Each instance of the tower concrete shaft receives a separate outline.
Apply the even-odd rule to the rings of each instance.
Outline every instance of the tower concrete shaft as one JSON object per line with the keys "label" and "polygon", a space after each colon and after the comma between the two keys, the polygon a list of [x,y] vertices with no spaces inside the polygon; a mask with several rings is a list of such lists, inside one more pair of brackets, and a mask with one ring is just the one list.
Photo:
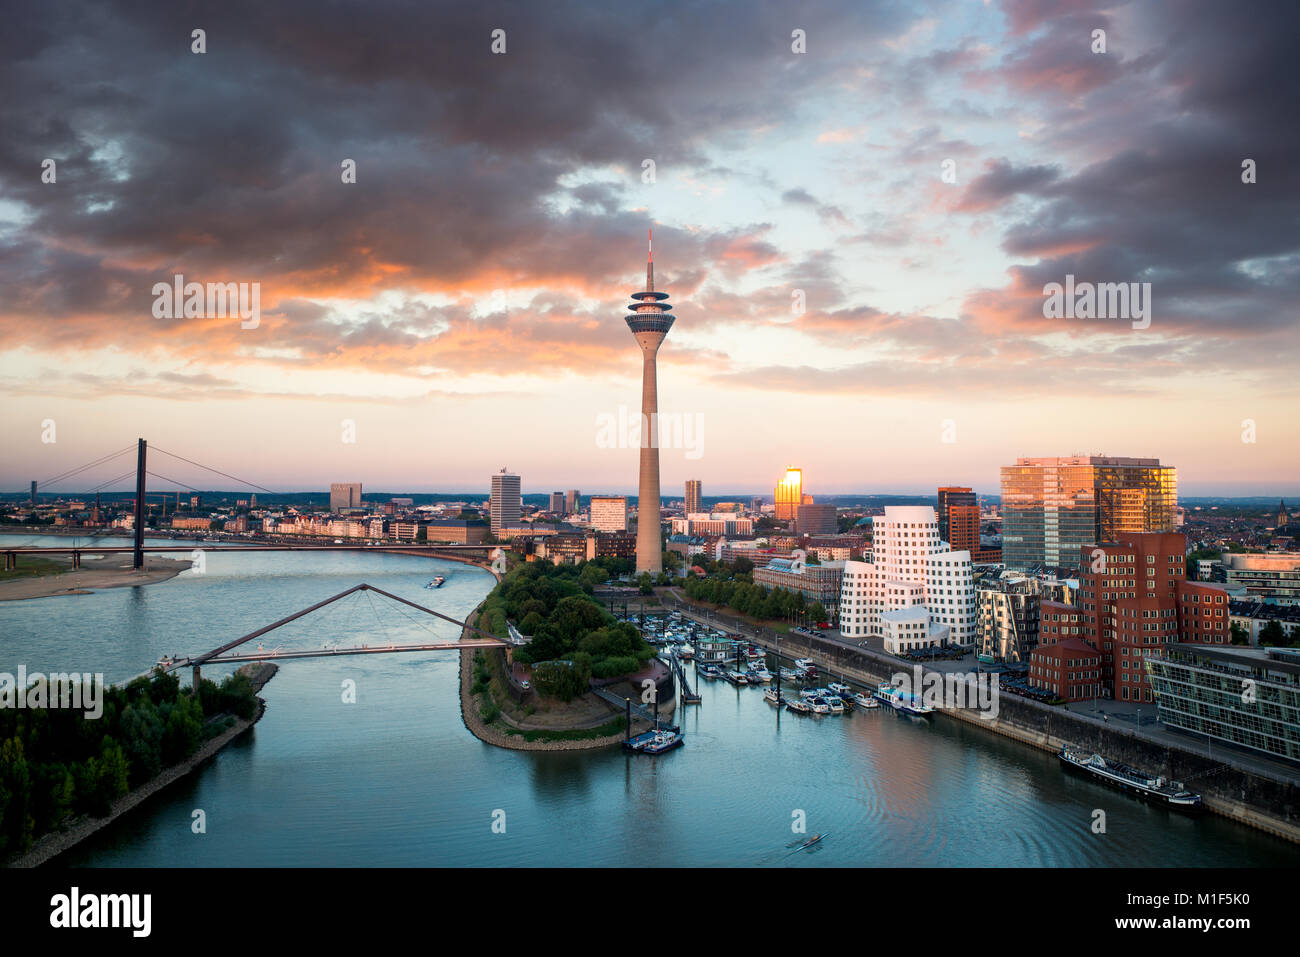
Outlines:
{"label": "tower concrete shaft", "polygon": [[634,303],[627,307],[633,314],[625,318],[643,354],[642,412],[638,496],[638,523],[636,551],[636,571],[656,574],[662,571],[662,539],[659,512],[661,501],[660,489],[657,384],[657,352],[675,319],[666,303],[667,294],[654,291],[652,248],[647,263],[646,290],[632,294]]}

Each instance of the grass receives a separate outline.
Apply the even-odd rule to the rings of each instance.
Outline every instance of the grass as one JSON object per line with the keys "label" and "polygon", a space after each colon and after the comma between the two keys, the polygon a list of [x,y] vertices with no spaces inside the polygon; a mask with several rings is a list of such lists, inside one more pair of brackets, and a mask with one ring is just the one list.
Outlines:
{"label": "grass", "polygon": [[71,567],[69,563],[41,557],[17,556],[17,569],[0,571],[0,581],[32,577],[41,577],[69,571]]}
{"label": "grass", "polygon": [[526,742],[588,740],[606,737],[622,732],[625,727],[625,718],[617,717],[596,728],[576,730],[549,730],[545,729],[521,730],[505,727],[506,734],[523,737]]}

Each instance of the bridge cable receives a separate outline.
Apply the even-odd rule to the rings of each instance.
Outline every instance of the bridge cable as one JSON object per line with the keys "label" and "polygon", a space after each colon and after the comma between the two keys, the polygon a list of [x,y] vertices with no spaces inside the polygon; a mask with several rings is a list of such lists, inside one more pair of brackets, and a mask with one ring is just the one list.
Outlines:
{"label": "bridge cable", "polygon": [[96,466],[107,462],[132,450],[135,446],[129,446],[126,448],[102,457],[82,466],[65,471],[43,481],[37,483],[38,494],[43,486],[57,483]]}
{"label": "bridge cable", "polygon": [[253,482],[229,474],[219,470],[168,451],[157,446],[152,446],[154,450],[222,476],[269,494],[281,494],[270,489]]}

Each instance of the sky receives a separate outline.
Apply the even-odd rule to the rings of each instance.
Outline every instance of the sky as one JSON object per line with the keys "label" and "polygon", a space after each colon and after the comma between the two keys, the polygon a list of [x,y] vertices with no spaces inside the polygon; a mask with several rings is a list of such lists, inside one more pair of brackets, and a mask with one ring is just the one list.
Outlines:
{"label": "sky", "polygon": [[[1020,457],[1084,453],[1153,457],[1177,466],[1182,493],[1300,496],[1296,289],[1300,288],[1300,75],[1292,67],[1300,7],[1274,3],[957,0],[927,3],[334,3],[237,1],[207,4],[68,2],[10,8],[0,52],[0,489],[14,491],[145,439],[272,490],[325,489],[332,480],[413,491],[482,489],[501,467],[521,475],[524,491],[636,492],[641,362],[623,316],[644,275],[648,231],[653,228],[656,282],[678,317],[658,356],[664,496],[699,478],[706,494],[771,492],[787,465],[802,466],[807,493],[931,492],[941,484],[998,492],[999,468]],[[1149,283],[1149,320],[1045,316],[1045,286],[1073,283]],[[156,285],[183,282],[257,284],[257,324],[229,310],[161,318]],[[175,460],[151,488],[231,486]],[[86,490],[131,469],[123,458],[49,490]]]}

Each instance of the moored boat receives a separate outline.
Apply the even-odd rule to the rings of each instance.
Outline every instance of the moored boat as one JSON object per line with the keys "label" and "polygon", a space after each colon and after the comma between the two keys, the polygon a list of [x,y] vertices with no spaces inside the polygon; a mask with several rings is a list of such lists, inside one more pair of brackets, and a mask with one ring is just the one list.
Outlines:
{"label": "moored boat", "polygon": [[1140,798],[1174,809],[1192,813],[1201,810],[1201,795],[1188,790],[1179,782],[1172,782],[1161,776],[1152,776],[1132,767],[1115,762],[1109,762],[1100,755],[1066,745],[1059,754],[1060,761],[1069,768],[1082,772],[1108,785],[1134,794]]}
{"label": "moored boat", "polygon": [[882,683],[877,688],[876,697],[900,712],[918,716],[928,716],[934,711],[931,706],[924,704],[918,696],[909,692],[905,692],[889,683]]}
{"label": "moored boat", "polygon": [[854,700],[857,707],[864,709],[879,709],[879,703],[875,697],[860,692],[854,695]]}
{"label": "moored boat", "polygon": [[785,699],[785,705],[788,710],[797,714],[801,714],[805,715],[810,714],[812,709],[804,701],[792,699]]}

